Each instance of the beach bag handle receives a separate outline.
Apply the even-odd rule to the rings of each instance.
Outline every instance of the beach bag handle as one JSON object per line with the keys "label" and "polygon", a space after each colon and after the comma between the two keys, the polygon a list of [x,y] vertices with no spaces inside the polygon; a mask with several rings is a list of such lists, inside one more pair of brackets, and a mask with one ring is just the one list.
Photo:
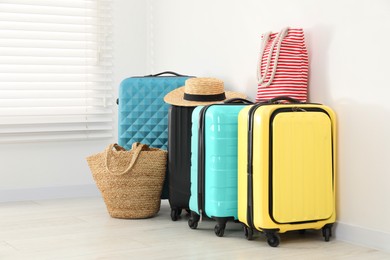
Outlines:
{"label": "beach bag handle", "polygon": [[107,147],[106,152],[105,166],[107,171],[112,175],[118,175],[116,176],[122,175],[126,173],[132,169],[135,164],[136,161],[140,155],[141,151],[148,148],[148,146],[147,145],[136,142],[137,143],[133,143],[131,150],[129,150],[133,152],[131,161],[130,162],[128,166],[124,171],[120,172],[114,172],[110,170],[108,163],[108,161],[112,154],[114,149],[117,151],[126,151],[124,148],[115,143],[116,144],[111,144]]}
{"label": "beach bag handle", "polygon": [[[262,57],[263,57],[266,46],[272,32],[268,32],[263,35],[259,56],[257,71],[258,86],[261,87],[269,87],[272,82],[276,73],[277,65],[280,53],[280,50],[282,42],[284,38],[288,33],[289,27],[284,27],[276,36],[273,40],[270,49],[270,53],[269,51],[266,67],[264,73],[264,75],[261,75]],[[275,54],[275,59],[271,75],[268,82],[266,83],[264,82],[270,68],[271,61],[274,50],[275,45],[277,45],[277,48]]]}

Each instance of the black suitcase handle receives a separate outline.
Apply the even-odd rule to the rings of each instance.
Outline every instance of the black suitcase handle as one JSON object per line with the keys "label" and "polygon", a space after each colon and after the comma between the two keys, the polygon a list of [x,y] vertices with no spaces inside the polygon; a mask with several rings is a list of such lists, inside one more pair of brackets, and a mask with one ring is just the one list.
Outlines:
{"label": "black suitcase handle", "polygon": [[236,103],[249,104],[253,104],[253,102],[249,100],[242,98],[232,98],[224,101],[225,104]]}
{"label": "black suitcase handle", "polygon": [[280,97],[276,97],[269,100],[268,103],[278,103],[278,101],[290,101],[288,102],[294,104],[298,104],[303,103],[298,100],[293,98],[292,98],[288,96],[278,96]]}
{"label": "black suitcase handle", "polygon": [[175,72],[169,71],[165,71],[160,73],[154,74],[152,74],[144,76],[145,77],[156,77],[168,74],[169,75],[171,75],[181,77],[190,77],[187,75],[182,75]]}

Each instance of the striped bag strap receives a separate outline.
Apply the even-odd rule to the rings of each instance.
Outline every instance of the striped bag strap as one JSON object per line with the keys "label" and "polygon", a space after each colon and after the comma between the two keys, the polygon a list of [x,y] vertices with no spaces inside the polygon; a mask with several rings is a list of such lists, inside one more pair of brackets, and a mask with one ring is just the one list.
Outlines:
{"label": "striped bag strap", "polygon": [[[261,87],[267,87],[271,84],[276,73],[277,65],[281,47],[282,42],[284,38],[288,33],[289,28],[288,27],[284,28],[280,31],[280,32],[273,40],[270,47],[270,52],[268,56],[267,63],[264,71],[264,75],[261,75],[262,57],[263,57],[266,46],[271,34],[270,32],[265,33],[263,36],[262,42],[260,50],[259,57],[257,72],[258,86]],[[269,69],[270,67],[272,56],[275,45],[277,45],[277,48],[275,54],[275,59],[274,64],[271,75],[267,83],[264,83],[266,77]]]}

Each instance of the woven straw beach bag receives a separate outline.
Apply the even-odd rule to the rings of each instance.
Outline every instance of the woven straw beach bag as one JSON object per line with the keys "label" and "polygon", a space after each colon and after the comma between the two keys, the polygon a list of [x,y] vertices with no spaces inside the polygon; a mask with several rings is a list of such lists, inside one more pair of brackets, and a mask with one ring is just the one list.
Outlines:
{"label": "woven straw beach bag", "polygon": [[161,201],[161,194],[166,171],[167,151],[154,148],[149,148],[146,144],[134,143],[131,150],[127,151],[122,147],[116,144],[111,144],[102,152],[87,157],[87,161],[97,186],[101,193],[110,216],[116,218],[147,218],[155,216],[159,212]]}

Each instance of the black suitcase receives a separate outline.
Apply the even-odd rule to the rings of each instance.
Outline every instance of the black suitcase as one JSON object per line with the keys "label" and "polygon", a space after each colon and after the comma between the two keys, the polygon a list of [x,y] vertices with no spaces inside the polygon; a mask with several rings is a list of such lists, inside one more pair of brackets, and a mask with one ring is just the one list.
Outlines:
{"label": "black suitcase", "polygon": [[192,113],[195,107],[184,107],[171,105],[169,109],[168,114],[168,169],[169,191],[169,201],[171,209],[171,217],[172,221],[176,221],[180,215],[183,209],[189,212],[190,184],[191,151],[191,132],[192,122],[191,124]]}

